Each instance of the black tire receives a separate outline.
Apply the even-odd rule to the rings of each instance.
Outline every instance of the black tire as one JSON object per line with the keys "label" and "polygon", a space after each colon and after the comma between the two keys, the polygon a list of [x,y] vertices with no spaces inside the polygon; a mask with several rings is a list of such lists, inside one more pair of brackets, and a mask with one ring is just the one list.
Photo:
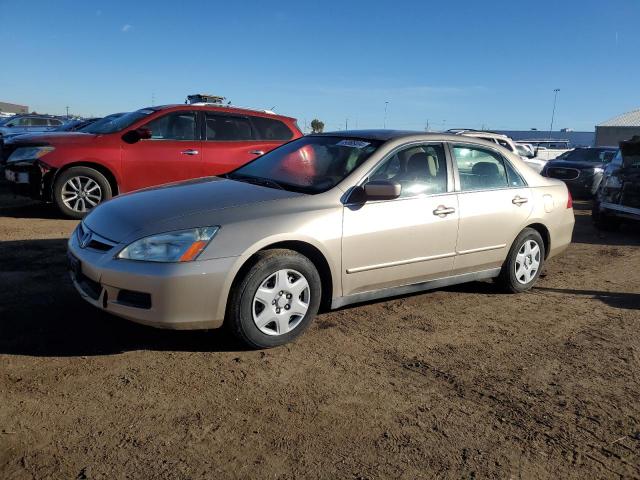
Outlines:
{"label": "black tire", "polygon": [[[515,239],[510,249],[499,276],[497,282],[506,292],[513,293],[519,293],[531,289],[539,277],[543,267],[546,253],[543,240],[539,232],[531,228],[525,228]],[[521,282],[516,276],[517,258],[519,252],[525,243],[531,241],[535,242],[539,248],[539,264],[534,276],[526,283]]]}
{"label": "black tire", "polygon": [[[260,349],[265,348],[270,348],[290,342],[302,334],[312,322],[318,311],[322,295],[321,280],[317,270],[312,262],[306,257],[296,252],[285,249],[274,249],[260,252],[256,255],[256,260],[251,267],[238,281],[234,282],[230,296],[225,320],[225,324],[235,336],[252,348]],[[260,330],[254,321],[254,296],[260,287],[275,273],[284,269],[289,269],[300,273],[306,280],[309,286],[308,310],[302,319],[296,320],[297,326],[287,333],[272,335],[267,334]]]}
{"label": "black tire", "polygon": [[[53,186],[53,198],[55,203],[58,208],[65,216],[75,219],[81,219],[94,207],[83,201],[78,204],[78,209],[69,208],[63,201],[63,189],[69,180],[74,178],[83,179],[90,179],[98,185],[99,189],[100,198],[97,204],[101,203],[112,198],[112,190],[108,181],[104,175],[98,171],[89,167],[80,166],[70,168],[62,172],[56,179]],[[86,211],[80,211],[83,204]],[[95,201],[95,196],[91,198]]]}
{"label": "black tire", "polygon": [[600,203],[594,200],[592,208],[592,220],[596,228],[600,230],[607,231],[615,231],[619,229],[621,221],[616,217],[609,215],[605,212],[600,209]]}

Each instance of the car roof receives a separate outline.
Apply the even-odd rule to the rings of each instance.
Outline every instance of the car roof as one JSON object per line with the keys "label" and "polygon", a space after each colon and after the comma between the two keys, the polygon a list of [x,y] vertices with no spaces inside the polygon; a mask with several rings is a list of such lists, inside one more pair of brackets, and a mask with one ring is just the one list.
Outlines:
{"label": "car roof", "polygon": [[431,132],[402,130],[380,129],[367,129],[365,130],[344,130],[310,134],[309,136],[332,136],[346,138],[376,140],[385,142],[405,138],[412,138],[419,137],[427,141],[446,141],[459,142],[463,141],[463,137],[467,139],[472,139],[480,143],[488,145],[492,143],[478,137],[457,135],[446,132]]}
{"label": "car roof", "polygon": [[347,138],[354,138],[375,140],[384,141],[418,135],[424,135],[428,136],[441,137],[443,134],[435,133],[429,133],[418,131],[384,129],[364,129],[362,130],[353,130],[335,131],[310,134],[314,136],[337,136]]}
{"label": "car roof", "polygon": [[292,117],[281,115],[269,110],[259,109],[229,105],[212,103],[203,103],[183,104],[171,104],[141,108],[140,110],[146,109],[150,110],[181,109],[187,108],[197,110],[220,111],[231,113],[256,115],[274,118],[286,119],[294,122],[296,119]]}

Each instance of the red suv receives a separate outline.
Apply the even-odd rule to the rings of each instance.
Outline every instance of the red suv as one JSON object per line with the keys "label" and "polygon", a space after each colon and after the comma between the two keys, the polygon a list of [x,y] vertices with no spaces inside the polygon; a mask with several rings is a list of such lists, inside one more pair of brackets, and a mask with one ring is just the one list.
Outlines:
{"label": "red suv", "polygon": [[287,141],[302,136],[295,119],[270,112],[207,104],[190,104],[146,108],[92,124],[78,132],[18,136],[6,142],[3,151],[6,160],[5,176],[16,193],[28,195],[48,202],[53,201],[66,216],[80,219],[92,208],[115,195],[146,187],[177,181],[226,173]]}

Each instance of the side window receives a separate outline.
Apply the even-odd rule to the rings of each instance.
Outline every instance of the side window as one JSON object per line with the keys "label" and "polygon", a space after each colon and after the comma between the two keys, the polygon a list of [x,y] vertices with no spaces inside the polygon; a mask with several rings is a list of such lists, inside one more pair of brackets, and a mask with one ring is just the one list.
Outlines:
{"label": "side window", "polygon": [[16,125],[21,126],[30,126],[35,125],[31,122],[33,122],[33,119],[29,117],[22,117],[24,118],[20,118],[16,124]]}
{"label": "side window", "polygon": [[196,116],[194,112],[184,111],[169,113],[154,120],[146,124],[145,127],[151,130],[151,139],[156,140],[194,140],[197,138],[196,131]]}
{"label": "side window", "polygon": [[290,129],[281,121],[269,118],[253,116],[251,119],[256,131],[256,138],[263,140],[287,140],[291,139],[293,135]]}
{"label": "side window", "polygon": [[472,191],[502,188],[508,187],[509,185],[504,159],[497,153],[485,148],[466,145],[455,145],[453,148],[455,160],[457,165],[462,189],[464,191]]}
{"label": "side window", "polygon": [[386,159],[373,171],[368,180],[389,180],[398,182],[402,185],[401,197],[409,197],[422,194],[430,195],[447,192],[447,179],[446,160],[443,144],[427,144],[408,147],[399,151]]}
{"label": "side window", "polygon": [[58,126],[62,125],[62,121],[58,119],[48,119],[48,125],[51,126]]}
{"label": "side window", "polygon": [[32,118],[31,121],[30,125],[33,126],[47,126],[48,124],[48,119],[44,118]]}
{"label": "side window", "polygon": [[526,183],[520,175],[515,169],[508,161],[504,161],[504,163],[506,170],[508,182],[510,187],[525,187]]}
{"label": "side window", "polygon": [[236,116],[215,114],[211,113],[205,113],[206,125],[206,140],[213,141],[241,141],[252,140],[253,138],[251,125],[248,118]]}

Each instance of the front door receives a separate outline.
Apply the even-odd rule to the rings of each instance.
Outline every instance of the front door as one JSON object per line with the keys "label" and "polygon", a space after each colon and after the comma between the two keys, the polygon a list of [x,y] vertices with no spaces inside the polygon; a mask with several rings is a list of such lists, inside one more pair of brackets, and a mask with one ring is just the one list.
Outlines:
{"label": "front door", "polygon": [[125,192],[151,186],[203,176],[202,167],[202,144],[197,133],[196,123],[196,113],[192,111],[173,111],[151,121],[143,127],[151,130],[151,138],[141,140],[133,144],[124,144],[122,158],[123,176],[122,191]]}
{"label": "front door", "polygon": [[451,146],[457,168],[460,182],[460,190],[458,203],[460,218],[457,247],[457,254],[454,266],[454,275],[500,267],[504,261],[512,242],[525,225],[532,210],[532,196],[524,181],[507,160],[496,150],[487,147],[470,144],[459,144]]}
{"label": "front door", "polygon": [[458,211],[457,196],[454,192],[449,178],[445,150],[443,144],[414,144],[397,150],[386,159],[368,176],[367,181],[384,179],[399,182],[402,188],[400,197],[392,200],[368,201],[361,204],[348,204],[344,206],[342,257],[343,296],[392,287],[412,284],[449,275],[453,267],[458,226]]}

